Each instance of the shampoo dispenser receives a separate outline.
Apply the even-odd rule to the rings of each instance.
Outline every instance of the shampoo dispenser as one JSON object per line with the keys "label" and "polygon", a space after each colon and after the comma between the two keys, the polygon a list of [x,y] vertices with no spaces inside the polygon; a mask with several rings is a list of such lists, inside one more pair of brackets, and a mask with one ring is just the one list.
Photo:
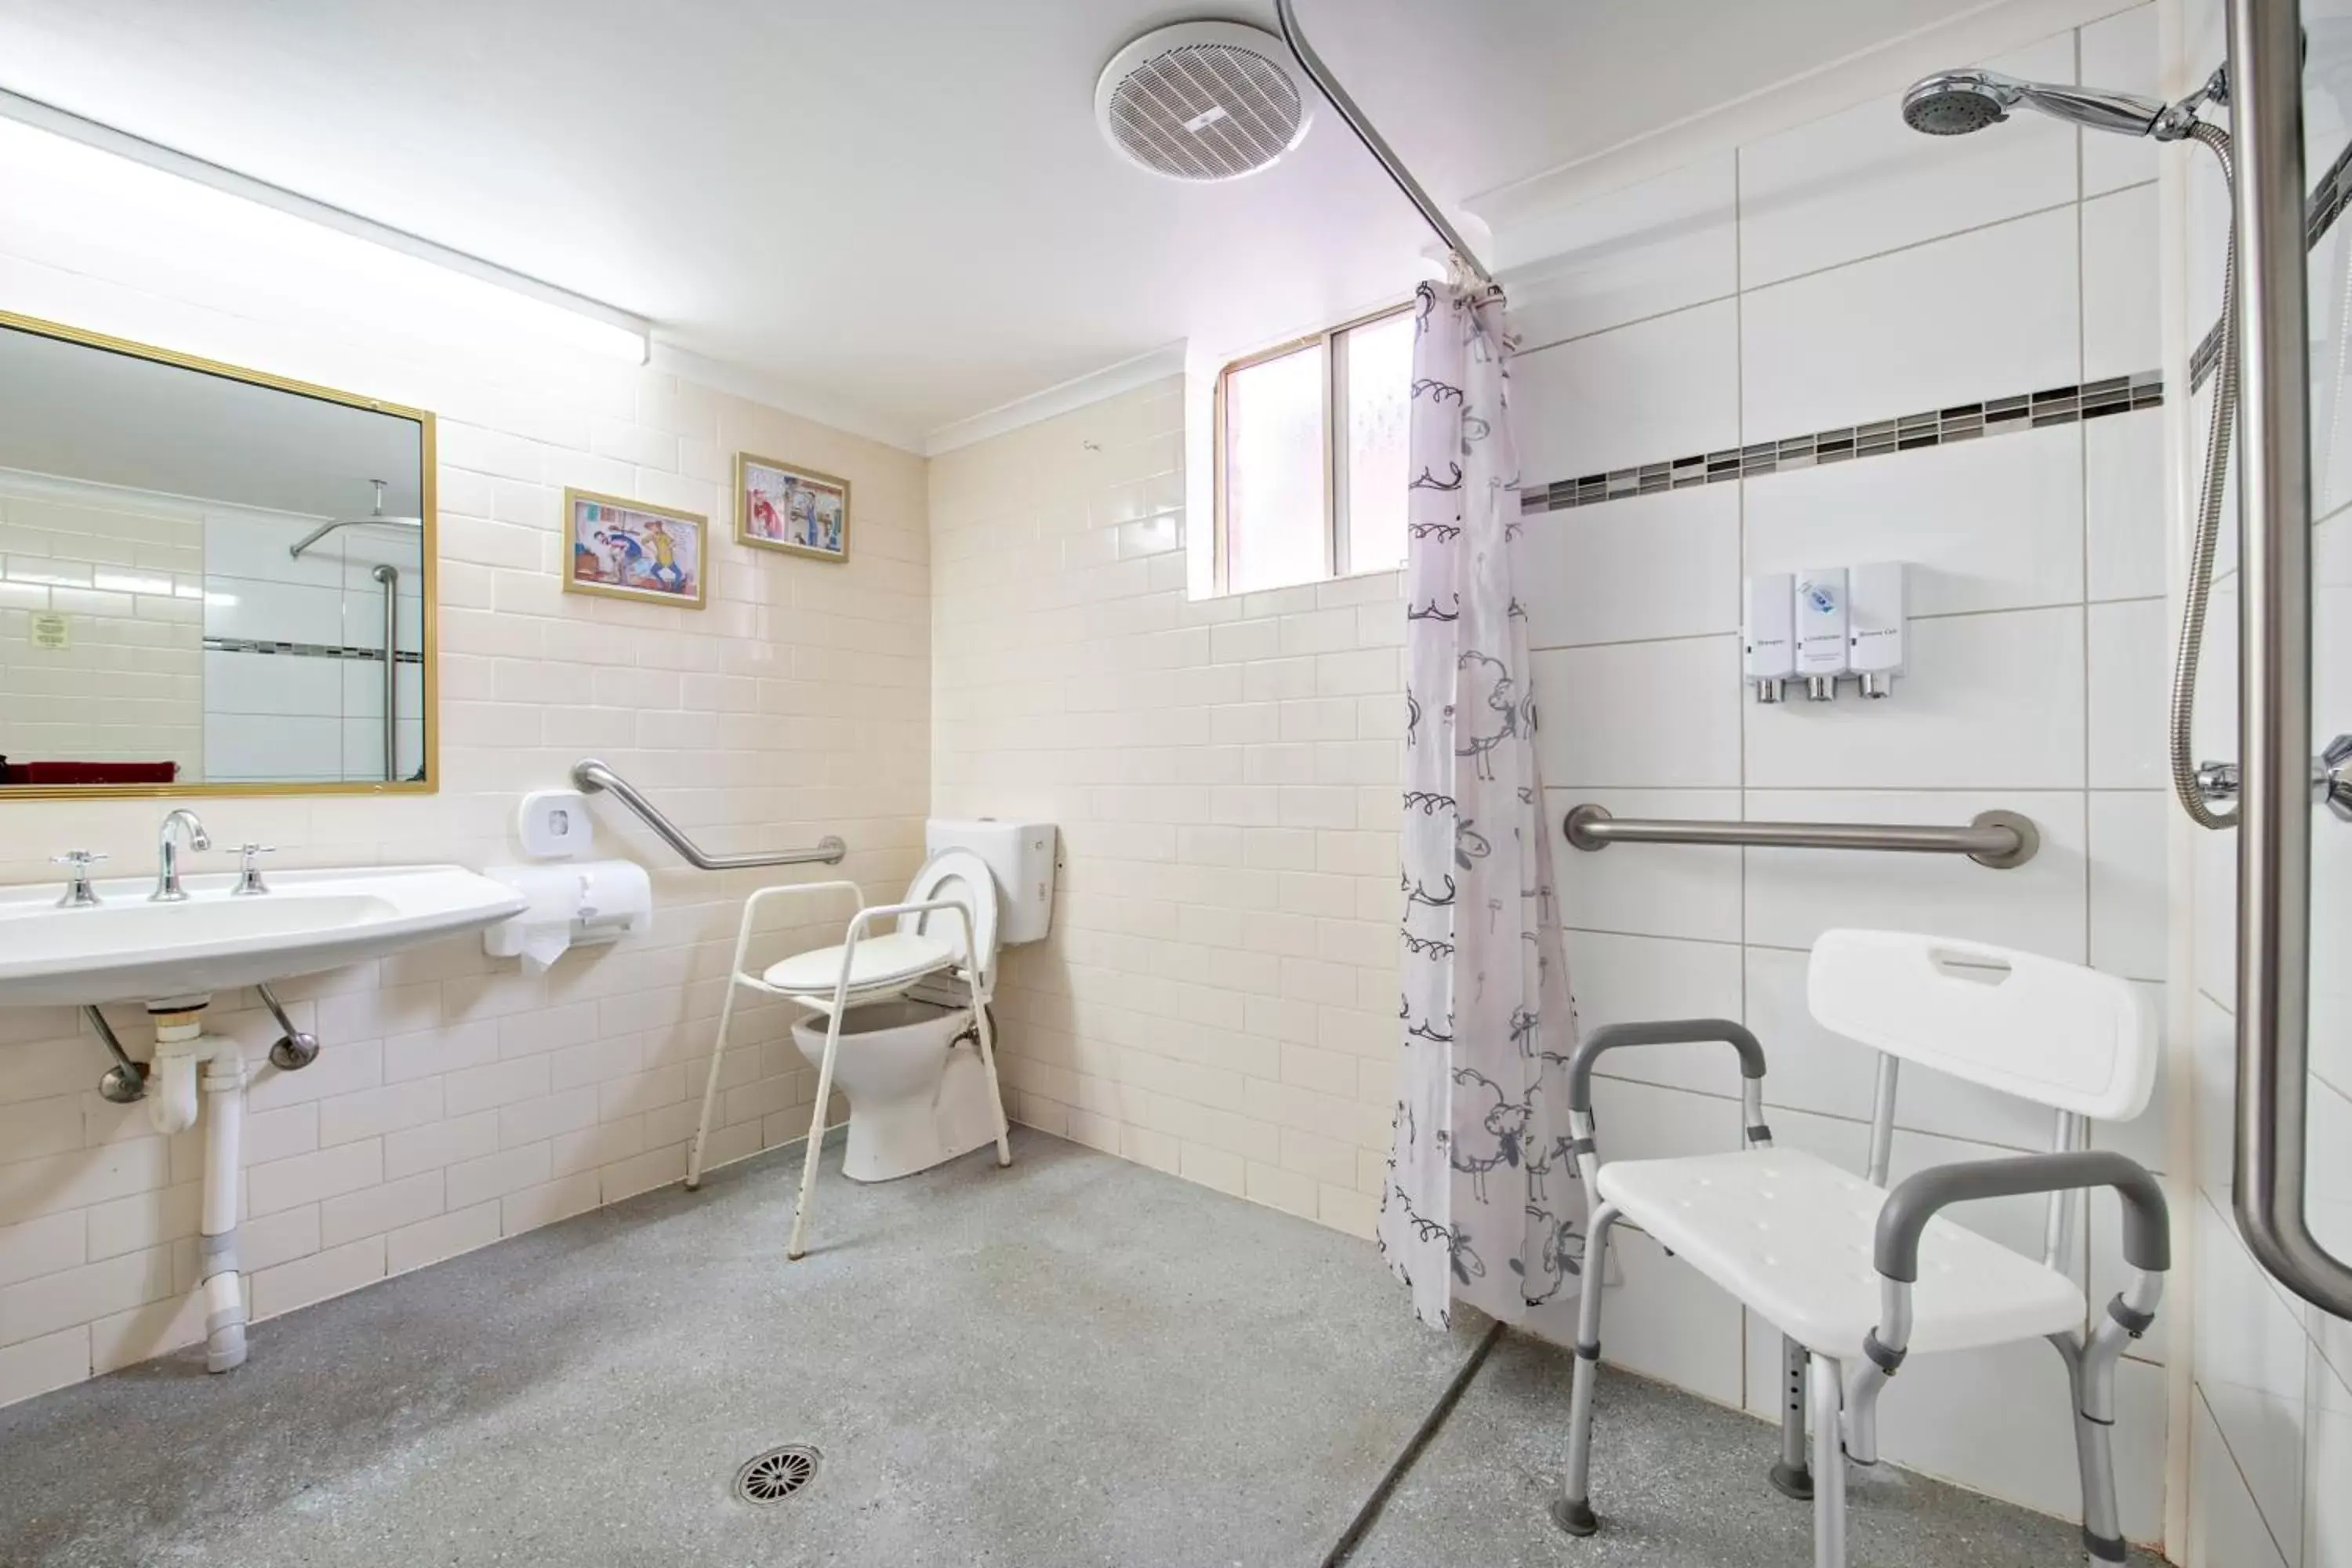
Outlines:
{"label": "shampoo dispenser", "polygon": [[1807,569],[1798,576],[1795,595],[1796,673],[1806,680],[1806,697],[1814,702],[1834,700],[1838,679],[1848,673],[1849,638],[1848,574],[1844,568]]}
{"label": "shampoo dispenser", "polygon": [[1783,700],[1785,682],[1796,674],[1796,652],[1793,633],[1794,578],[1789,574],[1770,574],[1748,577],[1745,585],[1743,636],[1746,677],[1752,684],[1758,703],[1777,703]]}
{"label": "shampoo dispenser", "polygon": [[1858,677],[1863,696],[1873,700],[1890,696],[1895,677],[1903,673],[1906,641],[1906,571],[1901,562],[1857,565],[1850,569],[1848,588],[1849,670]]}

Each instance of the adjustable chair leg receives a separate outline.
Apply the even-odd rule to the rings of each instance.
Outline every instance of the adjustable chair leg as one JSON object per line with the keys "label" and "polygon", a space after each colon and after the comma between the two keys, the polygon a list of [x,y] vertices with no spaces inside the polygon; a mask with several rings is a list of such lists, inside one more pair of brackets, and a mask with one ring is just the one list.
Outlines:
{"label": "adjustable chair leg", "polygon": [[821,1062],[809,1133],[804,1145],[803,1175],[787,1253],[788,1261],[797,1261],[804,1258],[803,1237],[812,1205],[821,1157],[823,1140],[845,1006],[836,1004],[829,1016],[826,1041]]}
{"label": "adjustable chair leg", "polygon": [[2123,1538],[2112,1451],[2115,1359],[2095,1348],[2079,1352],[2063,1340],[2054,1342],[2067,1361],[2074,1394],[2074,1416],[2083,1500],[2083,1540],[2086,1560],[2096,1564],[2126,1562],[2127,1547]]}
{"label": "adjustable chair leg", "polygon": [[1815,1568],[1846,1568],[1845,1464],[1842,1440],[1843,1372],[1838,1361],[1816,1354],[1810,1358],[1810,1403],[1811,1406]]}
{"label": "adjustable chair leg", "polygon": [[1598,1521],[1590,1505],[1590,1465],[1593,1415],[1600,1352],[1599,1335],[1609,1236],[1620,1215],[1614,1205],[1604,1203],[1592,1213],[1580,1280],[1578,1339],[1571,1394],[1570,1451],[1560,1495],[1549,1510],[1556,1525],[1571,1535],[1589,1536],[1597,1531]]}
{"label": "adjustable chair leg", "polygon": [[704,1154],[719,1085],[722,1061],[739,986],[731,970],[709,1061],[697,1131],[690,1147],[685,1185],[688,1190],[698,1189],[701,1181]]}
{"label": "adjustable chair leg", "polygon": [[1810,1354],[1802,1344],[1784,1335],[1783,1343],[1781,1456],[1769,1475],[1774,1488],[1791,1500],[1809,1502],[1813,1497],[1813,1481],[1807,1466],[1806,1388]]}

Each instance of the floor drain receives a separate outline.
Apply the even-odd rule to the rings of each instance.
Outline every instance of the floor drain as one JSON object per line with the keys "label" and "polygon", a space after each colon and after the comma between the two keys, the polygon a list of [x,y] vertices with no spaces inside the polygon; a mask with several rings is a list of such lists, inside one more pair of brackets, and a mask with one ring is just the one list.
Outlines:
{"label": "floor drain", "polygon": [[814,1477],[821,1458],[817,1449],[807,1446],[787,1445],[763,1451],[744,1463],[736,1473],[733,1490],[740,1500],[758,1505],[781,1501],[803,1490]]}

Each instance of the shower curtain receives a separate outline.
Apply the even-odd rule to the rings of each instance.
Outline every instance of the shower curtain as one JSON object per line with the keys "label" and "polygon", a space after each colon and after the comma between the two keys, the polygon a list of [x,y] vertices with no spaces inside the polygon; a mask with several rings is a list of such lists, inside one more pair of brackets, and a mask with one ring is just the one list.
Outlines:
{"label": "shower curtain", "polygon": [[1565,1078],[1577,1033],[1562,947],[1535,740],[1537,714],[1513,556],[1520,550],[1517,459],[1508,419],[1507,319],[1502,299],[1456,282],[1420,288],[1412,389],[1408,499],[1406,788],[1403,798],[1402,1067],[1389,1174],[1377,1229],[1382,1250],[1426,1323],[1445,1326],[1457,1300],[1508,1323],[1557,1317],[1558,1338],[1572,1328],[1585,1231],[1584,1205],[1570,1150]]}

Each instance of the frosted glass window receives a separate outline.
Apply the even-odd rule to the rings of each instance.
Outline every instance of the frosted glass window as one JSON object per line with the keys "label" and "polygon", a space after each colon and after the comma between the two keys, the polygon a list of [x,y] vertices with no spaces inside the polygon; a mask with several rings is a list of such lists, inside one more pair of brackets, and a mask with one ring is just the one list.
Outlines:
{"label": "frosted glass window", "polygon": [[1339,569],[1346,574],[1398,568],[1404,562],[1410,389],[1415,319],[1408,310],[1340,333],[1346,417],[1342,447],[1341,540],[1346,548]]}
{"label": "frosted glass window", "polygon": [[1413,316],[1402,308],[1333,330],[1283,350],[1229,366],[1221,374],[1217,456],[1221,472],[1215,582],[1219,592],[1252,592],[1399,567],[1403,560]]}
{"label": "frosted glass window", "polygon": [[1224,383],[1226,586],[1232,592],[1255,591],[1314,581],[1330,574],[1326,540],[1325,452],[1323,436],[1326,381],[1325,348],[1320,342],[1228,372]]}

